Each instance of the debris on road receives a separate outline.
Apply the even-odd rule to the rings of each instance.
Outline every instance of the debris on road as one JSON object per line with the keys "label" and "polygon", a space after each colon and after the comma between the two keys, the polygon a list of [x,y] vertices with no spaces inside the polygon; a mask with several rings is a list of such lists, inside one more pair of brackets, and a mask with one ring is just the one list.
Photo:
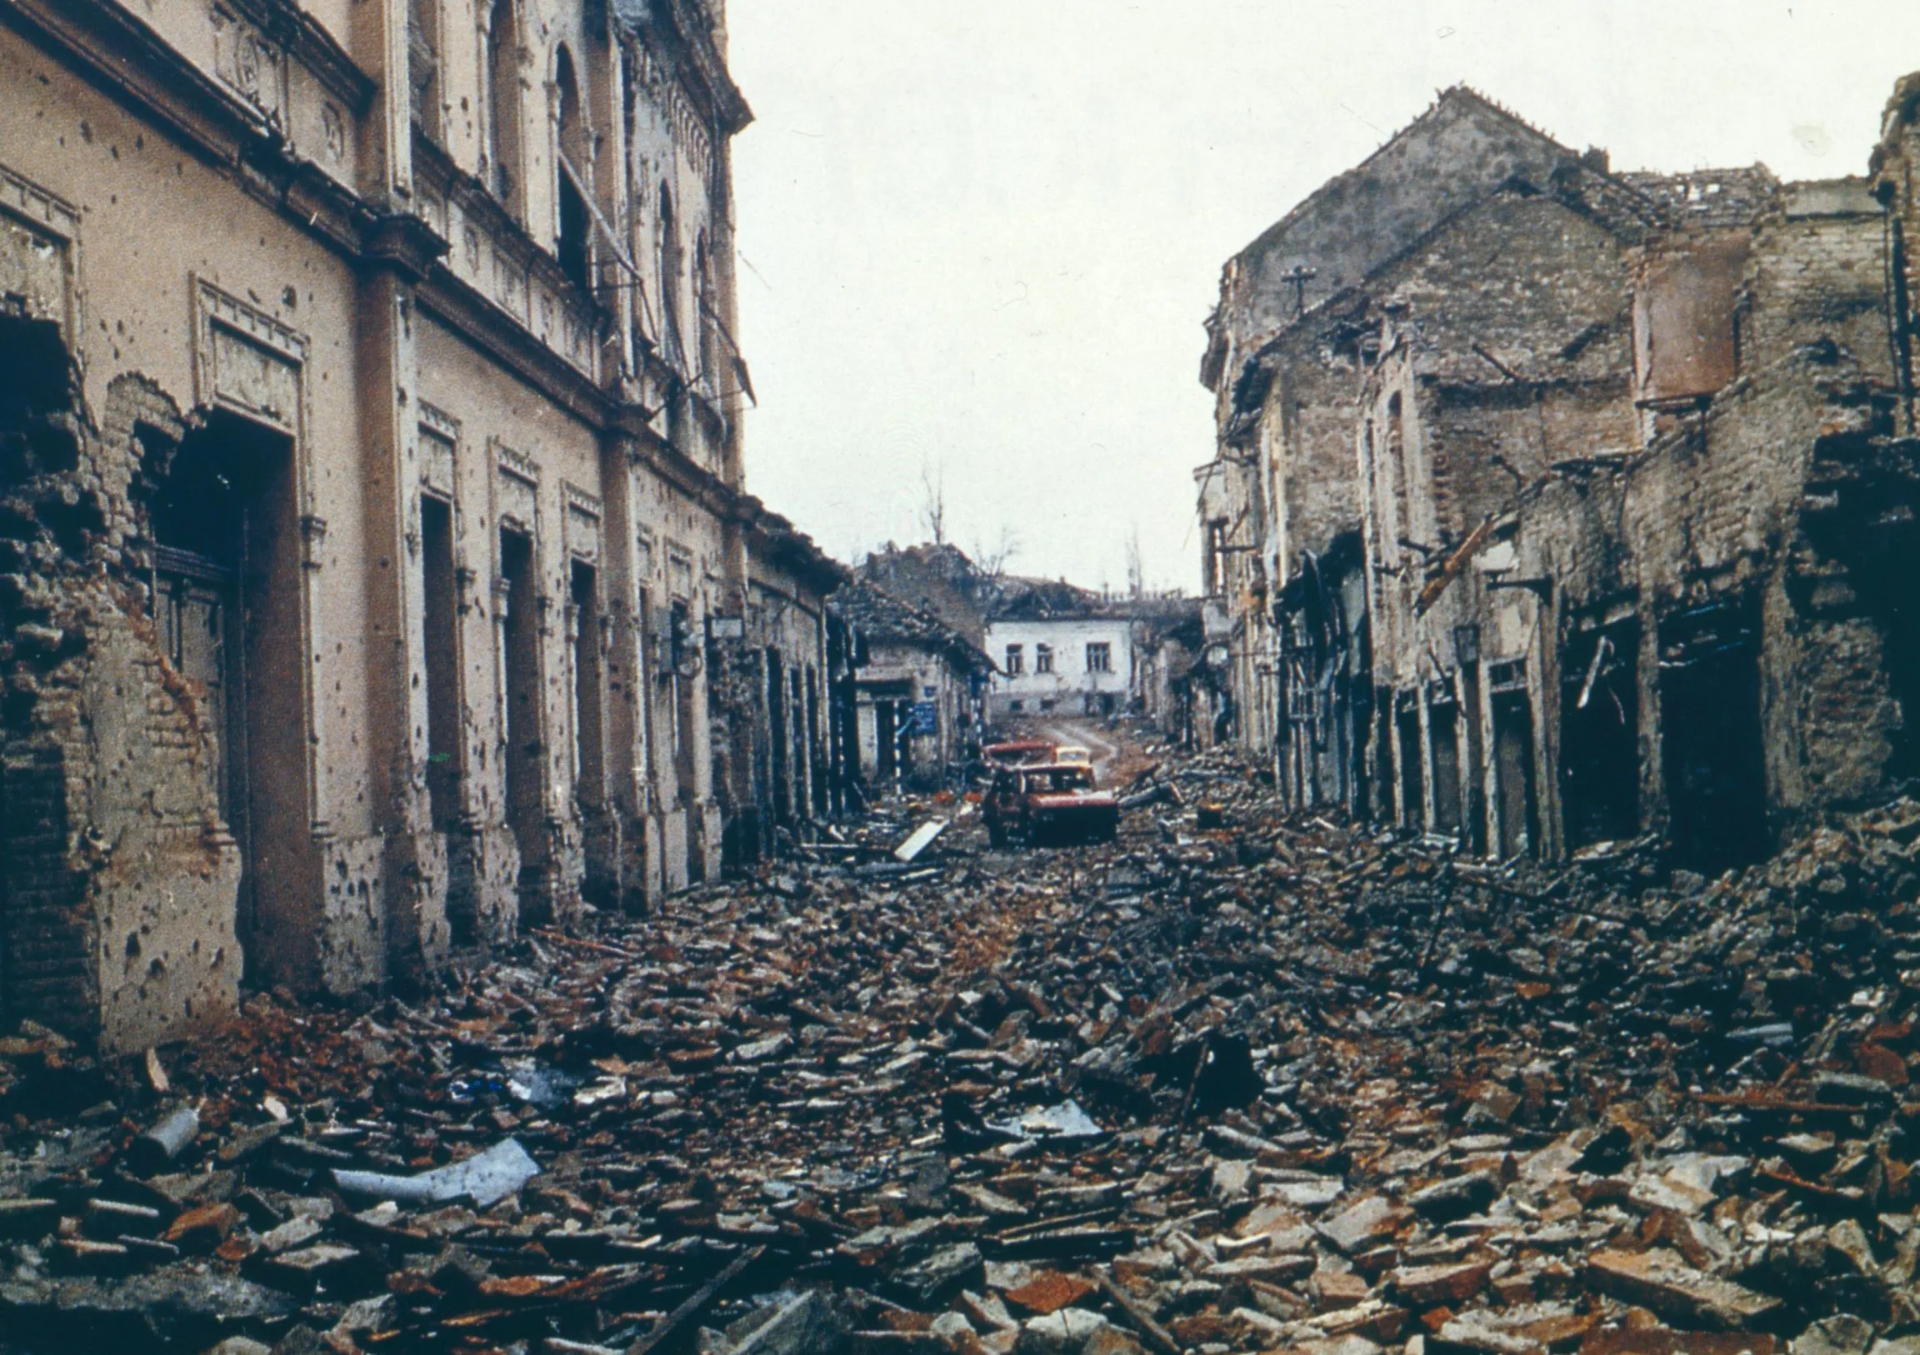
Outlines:
{"label": "debris on road", "polygon": [[168,1048],[164,1094],[138,1061],[106,1066],[39,1026],[0,1040],[0,1349],[72,1351],[77,1330],[112,1329],[116,1350],[450,1351],[967,1352],[1298,1351],[1305,1355],[1873,1355],[1903,1355],[1920,1325],[1920,1221],[1913,1181],[1920,969],[1920,805],[1907,800],[1833,821],[1759,866],[1712,881],[1663,868],[1655,843],[1629,843],[1560,871],[1472,864],[1429,841],[1278,814],[1268,790],[1223,752],[1182,759],[1162,750],[1145,784],[1180,788],[1127,811],[1116,845],[1010,856],[987,851],[979,819],[956,822],[903,874],[862,873],[899,841],[902,819],[866,825],[795,881],[713,886],[586,937],[545,930],[417,1003],[392,998],[356,1014],[256,994],[239,1024],[199,1045]]}
{"label": "debris on road", "polygon": [[896,848],[893,854],[896,859],[904,863],[911,863],[947,828],[947,820],[936,818],[924,823]]}
{"label": "debris on road", "polygon": [[409,1177],[335,1168],[333,1175],[338,1187],[349,1194],[416,1203],[445,1203],[465,1199],[484,1209],[517,1192],[541,1170],[516,1139],[509,1138],[492,1148],[435,1170]]}

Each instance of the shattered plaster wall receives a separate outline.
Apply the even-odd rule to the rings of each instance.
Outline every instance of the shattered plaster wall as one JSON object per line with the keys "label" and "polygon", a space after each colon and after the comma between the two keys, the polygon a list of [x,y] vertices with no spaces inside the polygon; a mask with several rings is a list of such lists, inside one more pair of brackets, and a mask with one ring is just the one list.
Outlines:
{"label": "shattered plaster wall", "polygon": [[[400,0],[313,4],[278,28],[199,0],[136,13],[112,0],[6,0],[0,52],[0,325],[18,362],[0,377],[0,861],[0,1007],[123,1048],[170,1037],[233,1008],[241,982],[340,992],[414,983],[458,946],[483,945],[594,904],[631,908],[718,871],[723,833],[703,650],[709,617],[745,609],[745,524],[759,511],[741,494],[727,139],[749,116],[707,32],[670,29],[696,10],[627,19],[575,0],[434,6],[439,32],[416,33]],[[491,74],[480,67],[494,20],[517,23]],[[619,242],[589,232],[585,194]],[[637,285],[589,296],[602,274]]]}

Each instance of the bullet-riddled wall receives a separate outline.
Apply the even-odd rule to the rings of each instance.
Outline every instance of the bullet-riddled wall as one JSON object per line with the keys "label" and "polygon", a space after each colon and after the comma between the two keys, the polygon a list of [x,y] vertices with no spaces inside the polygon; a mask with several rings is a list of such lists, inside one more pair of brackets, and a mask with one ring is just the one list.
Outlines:
{"label": "bullet-riddled wall", "polygon": [[242,981],[339,992],[415,982],[450,953],[597,906],[629,908],[718,871],[725,823],[715,781],[710,622],[746,612],[749,537],[766,510],[742,492],[740,462],[744,367],[734,336],[729,139],[751,115],[727,76],[713,6],[596,6],[573,0],[378,0],[309,6],[5,1],[0,13],[0,315],[0,678],[0,1006],[124,1047],[163,1039],[232,1008]]}

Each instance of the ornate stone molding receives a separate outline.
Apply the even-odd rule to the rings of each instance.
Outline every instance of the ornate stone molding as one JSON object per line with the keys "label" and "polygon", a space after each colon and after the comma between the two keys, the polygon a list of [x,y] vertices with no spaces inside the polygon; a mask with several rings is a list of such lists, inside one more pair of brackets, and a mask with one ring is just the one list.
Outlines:
{"label": "ornate stone molding", "polygon": [[78,245],[81,216],[76,207],[0,165],[0,229],[10,225],[20,234],[18,240],[0,241],[0,310],[56,320],[70,345],[79,331]]}
{"label": "ornate stone molding", "polygon": [[303,430],[304,373],[310,346],[308,337],[198,276],[193,279],[196,401],[201,405],[225,408],[299,438]]}

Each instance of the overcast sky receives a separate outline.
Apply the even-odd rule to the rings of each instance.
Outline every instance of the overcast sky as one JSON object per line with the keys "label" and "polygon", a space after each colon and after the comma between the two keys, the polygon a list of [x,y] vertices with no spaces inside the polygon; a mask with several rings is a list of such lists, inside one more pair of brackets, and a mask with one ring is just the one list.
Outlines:
{"label": "overcast sky", "polygon": [[1137,527],[1149,584],[1194,588],[1198,575],[1191,470],[1211,457],[1211,406],[1196,373],[1222,263],[1326,179],[1362,160],[1452,83],[1467,82],[1573,148],[1607,147],[1615,167],[1673,170],[1763,162],[1786,179],[1862,174],[1895,78],[1920,66],[1920,0],[1788,4],[1754,0],[964,0],[729,0],[733,69],[758,118],[736,143],[741,331],[760,402],[747,427],[749,487],[842,558],[921,538],[922,469],[944,477],[950,539],[967,548],[1014,540],[1013,571],[1123,587],[1128,535]]}

